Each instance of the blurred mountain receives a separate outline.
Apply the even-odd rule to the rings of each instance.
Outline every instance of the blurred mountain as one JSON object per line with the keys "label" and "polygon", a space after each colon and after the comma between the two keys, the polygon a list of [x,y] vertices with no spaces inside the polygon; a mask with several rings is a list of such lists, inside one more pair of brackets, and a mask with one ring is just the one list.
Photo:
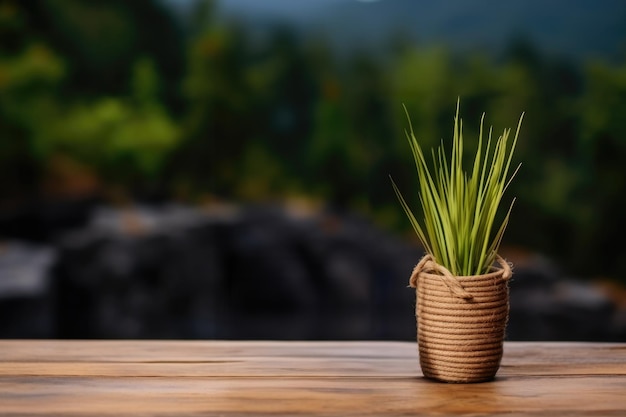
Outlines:
{"label": "blurred mountain", "polygon": [[[489,0],[449,0],[443,1],[425,0],[215,0],[220,17],[239,20],[253,30],[262,30],[278,23],[292,25],[297,33],[307,36],[313,35],[325,37],[341,50],[368,49],[381,50],[388,46],[391,38],[404,37],[410,41],[445,44],[455,50],[500,53],[513,39],[524,39],[534,44],[542,52],[575,59],[592,57],[613,60],[623,57],[626,47],[626,2],[619,0],[511,0],[502,3]],[[188,7],[194,0],[163,0],[179,8]]]}

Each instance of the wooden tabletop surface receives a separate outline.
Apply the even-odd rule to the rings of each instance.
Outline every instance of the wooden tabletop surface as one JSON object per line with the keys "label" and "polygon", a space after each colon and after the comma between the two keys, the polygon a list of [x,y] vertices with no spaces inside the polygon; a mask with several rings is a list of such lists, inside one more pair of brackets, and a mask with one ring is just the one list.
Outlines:
{"label": "wooden tabletop surface", "polygon": [[419,368],[416,343],[405,342],[141,341],[104,341],[0,340],[0,415],[85,416],[217,415],[222,416],[245,415],[505,415],[512,416],[545,415],[626,416],[626,344],[506,342],[502,365],[495,380],[487,383],[459,385],[434,382],[423,378]]}

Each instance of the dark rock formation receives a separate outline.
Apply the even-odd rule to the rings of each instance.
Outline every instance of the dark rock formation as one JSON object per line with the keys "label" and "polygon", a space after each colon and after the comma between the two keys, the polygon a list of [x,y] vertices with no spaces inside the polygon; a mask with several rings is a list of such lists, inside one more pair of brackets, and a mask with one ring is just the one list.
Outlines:
{"label": "dark rock formation", "polygon": [[59,260],[53,273],[58,303],[58,336],[63,337],[126,338],[230,338],[331,339],[411,339],[414,333],[412,306],[414,294],[405,288],[406,274],[420,254],[417,249],[384,234],[368,223],[355,217],[319,213],[311,216],[302,217],[276,207],[255,207],[216,212],[204,212],[176,206],[165,206],[158,209],[137,208],[127,211],[105,209],[97,210],[89,226],[65,236],[59,242]]}
{"label": "dark rock formation", "polygon": [[53,337],[55,310],[54,298],[51,289],[51,277],[49,272],[56,259],[56,252],[52,247],[24,243],[19,241],[6,241],[0,245],[0,336],[11,338],[40,338]]}
{"label": "dark rock formation", "polygon": [[617,306],[605,293],[591,283],[563,276],[556,266],[543,257],[536,256],[514,269],[515,273],[510,286],[510,314],[508,330],[508,338],[514,340],[561,340],[576,341],[584,340],[599,341],[624,340],[624,328],[620,329],[614,326],[614,317],[617,313]]}
{"label": "dark rock formation", "polygon": [[[419,248],[386,233],[354,214],[318,211],[305,213],[278,206],[191,208],[176,204],[118,209],[98,206],[83,224],[51,235],[48,244],[36,246],[9,240],[0,251],[0,337],[228,339],[332,339],[415,340],[415,291],[407,287],[409,273],[422,254]],[[515,266],[511,289],[511,311],[508,330],[508,340],[626,340],[625,312],[606,293],[588,282],[564,278],[562,272],[543,257],[533,257]],[[49,230],[63,229],[50,225]]]}

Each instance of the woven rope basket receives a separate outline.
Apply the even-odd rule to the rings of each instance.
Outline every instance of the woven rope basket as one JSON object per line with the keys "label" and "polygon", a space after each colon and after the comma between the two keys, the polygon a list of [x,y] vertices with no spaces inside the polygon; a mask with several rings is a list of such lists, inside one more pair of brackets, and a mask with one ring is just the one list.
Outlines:
{"label": "woven rope basket", "polygon": [[427,254],[415,268],[411,277],[410,285],[416,288],[417,299],[416,306],[417,330],[420,364],[424,376],[441,381],[459,383],[481,382],[493,379],[499,369],[503,351],[503,345],[509,310],[508,280],[511,275],[510,266],[501,257],[497,258],[499,267],[493,267],[491,272],[483,275],[469,276],[452,276],[448,270],[437,264]]}

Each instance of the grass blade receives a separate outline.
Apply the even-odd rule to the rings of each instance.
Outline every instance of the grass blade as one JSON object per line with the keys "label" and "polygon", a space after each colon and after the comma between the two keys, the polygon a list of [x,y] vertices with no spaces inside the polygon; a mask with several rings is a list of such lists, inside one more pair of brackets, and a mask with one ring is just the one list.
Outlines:
{"label": "grass blade", "polygon": [[504,194],[519,169],[521,163],[510,176],[509,170],[523,120],[522,112],[513,141],[509,141],[510,129],[505,129],[496,141],[492,141],[492,127],[489,128],[487,140],[483,141],[485,114],[481,116],[477,149],[469,173],[464,170],[464,160],[463,120],[459,117],[460,99],[457,104],[450,157],[446,155],[443,140],[437,150],[431,149],[432,165],[428,165],[423,152],[414,134],[408,111],[404,108],[409,124],[409,129],[406,135],[414,159],[419,182],[419,197],[424,221],[419,223],[392,178],[393,188],[419,239],[425,249],[439,263],[456,275],[475,275],[487,272],[493,263],[508,224],[513,205],[512,203],[497,230],[493,233],[499,207]]}

